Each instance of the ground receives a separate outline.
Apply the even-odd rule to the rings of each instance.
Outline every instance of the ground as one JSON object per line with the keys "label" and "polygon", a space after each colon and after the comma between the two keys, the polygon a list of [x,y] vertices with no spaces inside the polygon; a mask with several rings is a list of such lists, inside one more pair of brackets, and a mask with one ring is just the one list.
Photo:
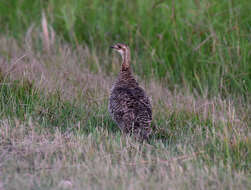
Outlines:
{"label": "ground", "polygon": [[[242,0],[240,4],[228,3],[185,1],[174,5],[161,2],[149,6],[139,1],[127,5],[126,13],[130,13],[126,22],[123,15],[117,19],[108,15],[122,7],[123,2],[118,0],[107,10],[108,3],[101,6],[99,1],[89,2],[87,8],[64,2],[51,1],[47,4],[29,2],[25,1],[15,1],[6,7],[14,14],[9,14],[0,6],[2,18],[9,20],[8,24],[3,22],[3,30],[0,37],[0,189],[157,189],[251,189],[250,150],[251,145],[250,120],[251,111],[249,67],[250,59],[248,35],[250,16],[245,14],[248,2]],[[113,31],[120,35],[117,39],[136,39],[127,41],[132,48],[132,64],[135,75],[140,84],[151,98],[153,109],[153,121],[154,131],[149,142],[139,143],[133,138],[122,134],[109,115],[107,107],[109,92],[120,68],[120,57],[109,52],[109,45],[114,44],[113,33],[101,35],[103,31]],[[31,12],[41,12],[37,18],[35,13],[32,18],[25,16],[26,7],[20,5],[32,6]],[[143,16],[152,9],[152,18],[136,20],[139,15]],[[150,27],[155,21],[158,26],[163,22],[163,28]],[[127,22],[132,28],[128,28],[129,34],[123,32]],[[90,16],[86,19],[86,12],[81,13],[79,7],[87,11]],[[79,19],[88,30],[82,30]],[[100,30],[94,30],[93,21]],[[80,4],[85,4],[86,0],[79,0]],[[137,12],[133,11],[136,6],[140,7]],[[138,22],[138,28],[132,22]],[[120,20],[121,28],[117,27]],[[108,27],[109,20],[112,30]],[[16,4],[16,10],[11,6]],[[98,10],[97,14],[90,14]],[[186,15],[187,20],[182,19]],[[169,26],[170,30],[164,30]]]}

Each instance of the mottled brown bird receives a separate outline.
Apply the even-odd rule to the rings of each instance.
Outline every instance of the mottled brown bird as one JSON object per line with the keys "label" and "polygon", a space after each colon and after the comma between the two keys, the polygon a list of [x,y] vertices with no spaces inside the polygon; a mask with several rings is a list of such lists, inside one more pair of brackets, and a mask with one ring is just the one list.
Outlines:
{"label": "mottled brown bird", "polygon": [[151,127],[152,115],[152,109],[151,104],[149,99],[145,93],[144,89],[139,86],[133,75],[130,65],[130,50],[128,46],[120,43],[118,43],[110,47],[114,50],[120,53],[122,57],[122,62],[121,69],[119,75],[112,88],[110,93],[109,104],[108,108],[111,115],[113,119],[117,124],[123,133],[129,134],[133,134],[135,137],[143,140],[148,138],[152,131]]}

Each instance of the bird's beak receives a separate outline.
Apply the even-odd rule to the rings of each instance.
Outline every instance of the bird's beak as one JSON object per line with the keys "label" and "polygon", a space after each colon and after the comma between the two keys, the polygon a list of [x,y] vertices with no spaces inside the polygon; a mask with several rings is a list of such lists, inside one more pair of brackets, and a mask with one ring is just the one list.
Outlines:
{"label": "bird's beak", "polygon": [[114,49],[116,47],[114,46],[110,46],[110,48]]}

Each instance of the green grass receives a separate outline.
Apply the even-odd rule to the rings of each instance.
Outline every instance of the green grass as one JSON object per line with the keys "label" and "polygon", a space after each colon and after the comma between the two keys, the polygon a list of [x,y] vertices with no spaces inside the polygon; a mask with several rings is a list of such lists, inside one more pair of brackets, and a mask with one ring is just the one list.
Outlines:
{"label": "green grass", "polygon": [[[251,135],[250,131],[251,121],[251,102],[250,95],[251,87],[250,40],[251,18],[250,14],[251,6],[250,0],[230,1],[198,1],[194,0],[168,1],[157,1],[143,0],[129,1],[117,0],[113,1],[83,0],[68,1],[64,0],[44,1],[19,0],[0,1],[0,182],[0,189],[159,189],[251,189]],[[109,115],[107,108],[109,91],[120,67],[118,56],[111,53],[108,47],[115,42],[124,42],[130,45],[132,52],[132,65],[138,80],[152,100],[153,110],[153,132],[148,142],[140,143],[133,138],[122,134]],[[43,10],[46,18],[42,19]]]}
{"label": "green grass", "polygon": [[2,103],[0,107],[1,112],[0,117],[3,118],[16,118],[22,121],[29,119],[35,120],[42,127],[49,128],[53,132],[55,128],[60,130],[63,133],[67,131],[72,131],[77,124],[84,126],[82,131],[86,133],[94,132],[95,126],[107,128],[109,127],[111,131],[118,131],[117,127],[113,124],[109,115],[107,112],[106,107],[102,105],[101,107],[97,108],[97,106],[93,105],[87,108],[85,100],[77,101],[63,101],[59,92],[52,94],[47,98],[44,93],[35,88],[34,85],[27,81],[18,82],[17,81],[6,83],[3,81],[0,88],[1,100]]}
{"label": "green grass", "polygon": [[[27,81],[20,82],[16,81],[12,82],[5,79],[1,84],[1,125],[0,129],[1,139],[0,143],[1,169],[0,181],[2,186],[7,189],[17,188],[22,189],[30,188],[43,189],[56,189],[65,188],[70,189],[88,187],[88,189],[96,188],[115,189],[127,189],[126,184],[130,184],[134,189],[149,188],[162,188],[166,185],[182,189],[218,188],[217,189],[239,188],[244,189],[250,187],[250,178],[251,142],[249,137],[244,135],[250,133],[249,129],[242,126],[241,132],[230,123],[214,122],[209,119],[204,119],[198,114],[184,111],[176,112],[167,109],[155,114],[154,120],[155,128],[149,144],[142,144],[122,135],[118,129],[111,120],[105,108],[107,106],[106,102],[98,108],[93,107],[89,116],[85,118],[87,110],[83,108],[85,99],[80,105],[78,101],[72,101],[61,99],[59,94],[45,94]],[[32,175],[32,180],[27,177]]]}
{"label": "green grass", "polygon": [[136,73],[147,78],[154,76],[166,81],[166,85],[170,88],[174,88],[175,84],[192,89],[196,88],[202,95],[206,90],[211,95],[221,94],[226,96],[230,93],[244,94],[248,96],[247,92],[251,91],[251,62],[249,50],[251,48],[249,35],[251,27],[251,4],[249,0],[231,1],[202,1],[184,0],[176,2],[157,1],[145,0],[129,1],[117,0],[113,1],[87,0],[79,0],[69,1],[61,0],[47,1],[13,0],[0,3],[1,32],[22,39],[24,35],[33,24],[37,26],[41,24],[42,10],[46,14],[48,22],[59,36],[68,41],[73,47],[82,44],[87,44],[92,50],[97,52],[102,67],[110,72],[112,68],[110,63],[101,58],[107,53],[109,46],[115,42],[124,42],[130,45],[134,59],[138,63],[133,65]]}

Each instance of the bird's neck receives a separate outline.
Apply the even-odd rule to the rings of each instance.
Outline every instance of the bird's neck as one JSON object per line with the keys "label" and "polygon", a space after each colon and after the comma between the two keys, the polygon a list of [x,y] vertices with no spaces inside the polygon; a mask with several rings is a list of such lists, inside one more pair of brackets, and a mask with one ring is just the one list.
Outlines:
{"label": "bird's neck", "polygon": [[128,48],[122,56],[122,64],[121,71],[131,70],[130,69],[130,51]]}
{"label": "bird's neck", "polygon": [[119,83],[128,84],[129,82],[132,86],[132,84],[137,85],[138,85],[132,73],[132,71],[130,67],[130,53],[129,48],[122,56],[122,64],[119,77],[118,79]]}

